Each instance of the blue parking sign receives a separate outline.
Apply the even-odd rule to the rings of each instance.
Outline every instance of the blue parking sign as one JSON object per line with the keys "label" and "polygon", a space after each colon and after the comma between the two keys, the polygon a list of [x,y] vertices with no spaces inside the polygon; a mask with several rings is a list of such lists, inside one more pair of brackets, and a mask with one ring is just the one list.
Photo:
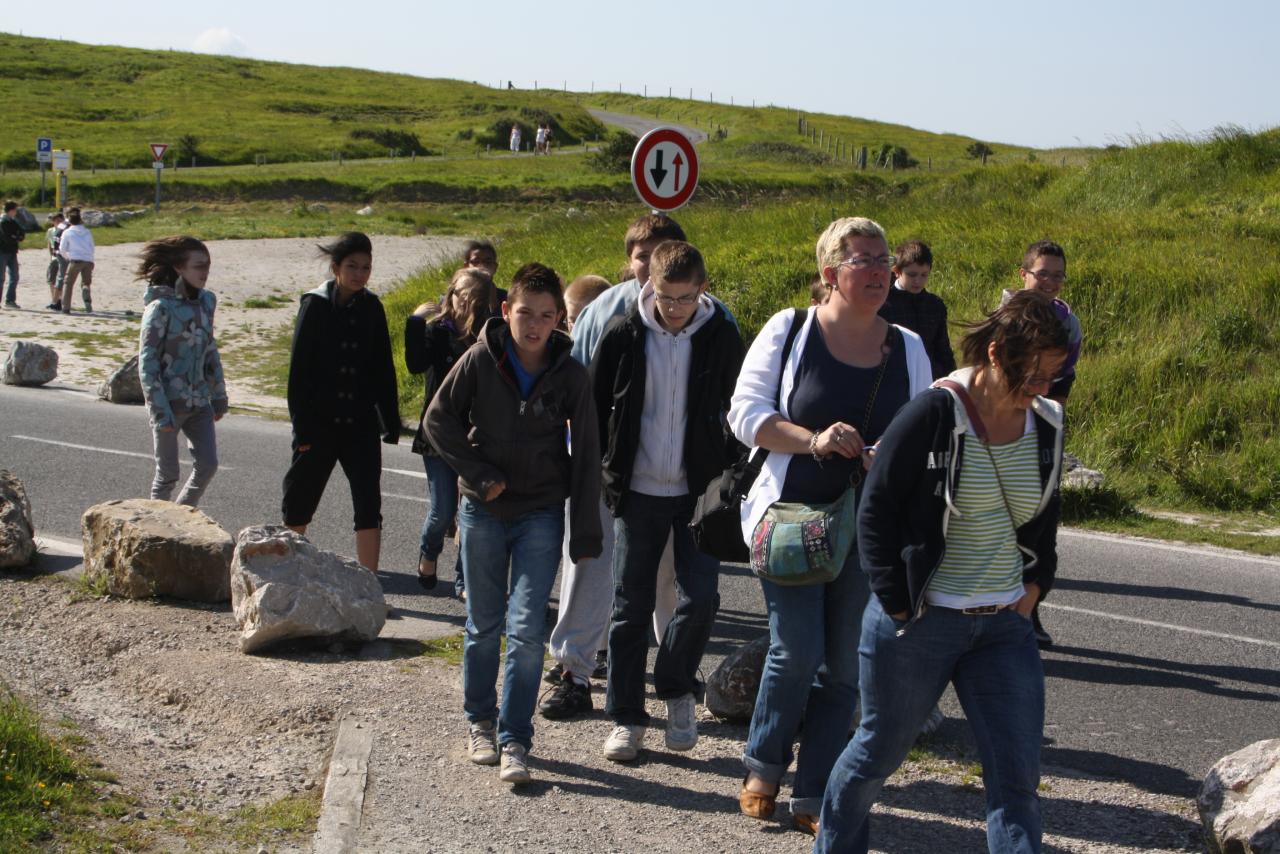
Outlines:
{"label": "blue parking sign", "polygon": [[38,163],[50,163],[52,158],[53,142],[52,138],[42,137],[37,138],[37,146],[36,153]]}

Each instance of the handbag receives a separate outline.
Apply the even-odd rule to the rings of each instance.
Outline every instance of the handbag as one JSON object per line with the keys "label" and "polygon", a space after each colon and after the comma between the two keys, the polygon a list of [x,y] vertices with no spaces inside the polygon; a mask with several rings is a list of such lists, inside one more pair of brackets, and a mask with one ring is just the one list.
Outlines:
{"label": "handbag", "polygon": [[[854,467],[858,475],[835,501],[822,504],[803,502],[773,502],[753,530],[750,552],[750,564],[753,574],[781,586],[795,586],[829,583],[838,577],[856,540],[857,487],[862,469]],[[890,358],[895,327],[890,324],[882,352],[881,363],[868,400],[861,430],[869,425],[876,397]]]}
{"label": "handbag", "polygon": [[[743,454],[717,477],[713,478],[697,501],[689,526],[695,544],[700,551],[723,562],[743,563],[749,560],[750,552],[741,532],[741,508],[742,502],[757,478],[769,453],[766,449],[758,448],[751,455]],[[807,308],[796,309],[784,343],[775,400],[780,403],[782,376],[796,337],[807,316]]]}

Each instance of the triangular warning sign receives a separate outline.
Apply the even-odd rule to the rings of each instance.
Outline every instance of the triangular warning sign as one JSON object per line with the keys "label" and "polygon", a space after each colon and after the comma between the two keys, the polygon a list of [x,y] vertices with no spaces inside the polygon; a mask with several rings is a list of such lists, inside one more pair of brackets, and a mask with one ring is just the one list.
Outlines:
{"label": "triangular warning sign", "polygon": [[162,160],[169,146],[168,144],[162,143],[151,143],[149,144],[153,154],[153,158],[157,161]]}

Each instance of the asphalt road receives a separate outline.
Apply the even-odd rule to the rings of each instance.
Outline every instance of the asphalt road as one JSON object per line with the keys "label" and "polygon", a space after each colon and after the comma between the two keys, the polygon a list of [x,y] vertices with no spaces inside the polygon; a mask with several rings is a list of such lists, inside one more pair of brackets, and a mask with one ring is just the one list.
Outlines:
{"label": "asphalt road", "polygon": [[[1206,770],[1221,756],[1280,731],[1280,560],[1064,530],[1060,541],[1061,569],[1055,593],[1043,606],[1044,621],[1058,644],[1045,654],[1048,697],[1045,763],[1089,775],[1126,780],[1146,790],[1180,796],[1193,796]],[[0,387],[0,466],[15,472],[28,489],[38,534],[78,542],[80,514],[95,502],[147,495],[152,472],[150,433],[144,408],[110,405],[74,389]],[[281,482],[289,457],[289,428],[284,422],[232,415],[218,425],[221,468],[200,507],[233,534],[246,525],[279,523]],[[418,535],[427,506],[420,458],[409,452],[407,438],[397,447],[384,446],[384,504],[383,585],[390,602],[401,611],[462,626],[465,612],[443,581],[432,595],[424,595],[414,582]],[[721,585],[722,607],[703,671],[709,672],[729,650],[767,631],[759,588],[743,567],[725,567]],[[339,471],[331,483],[308,534],[322,548],[354,554],[349,495]],[[949,718],[939,735],[962,746],[968,743],[967,728],[950,693],[943,704]],[[454,562],[451,544],[440,561],[442,580],[448,578]]]}

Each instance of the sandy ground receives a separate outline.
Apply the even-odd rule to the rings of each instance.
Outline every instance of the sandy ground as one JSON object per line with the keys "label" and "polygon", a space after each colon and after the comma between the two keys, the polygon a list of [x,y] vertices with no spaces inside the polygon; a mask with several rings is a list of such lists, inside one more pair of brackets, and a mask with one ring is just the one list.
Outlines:
{"label": "sandy ground", "polygon": [[[95,388],[107,375],[136,352],[144,287],[132,274],[141,244],[133,243],[97,248],[93,292],[94,315],[83,315],[78,284],[71,316],[44,310],[50,296],[44,277],[48,258],[41,235],[28,235],[28,248],[21,249],[18,300],[22,310],[0,310],[0,359],[6,356],[13,341],[29,340],[51,346],[59,352],[59,384]],[[327,278],[327,265],[317,257],[315,239],[216,240],[209,243],[212,266],[208,287],[218,295],[219,306],[215,324],[232,406],[255,410],[279,410],[283,402],[265,393],[251,375],[262,354],[261,344],[293,321],[299,296]],[[370,290],[384,294],[409,274],[461,254],[463,238],[419,237],[373,237],[375,267]],[[245,300],[279,298],[270,308],[245,308]]]}

